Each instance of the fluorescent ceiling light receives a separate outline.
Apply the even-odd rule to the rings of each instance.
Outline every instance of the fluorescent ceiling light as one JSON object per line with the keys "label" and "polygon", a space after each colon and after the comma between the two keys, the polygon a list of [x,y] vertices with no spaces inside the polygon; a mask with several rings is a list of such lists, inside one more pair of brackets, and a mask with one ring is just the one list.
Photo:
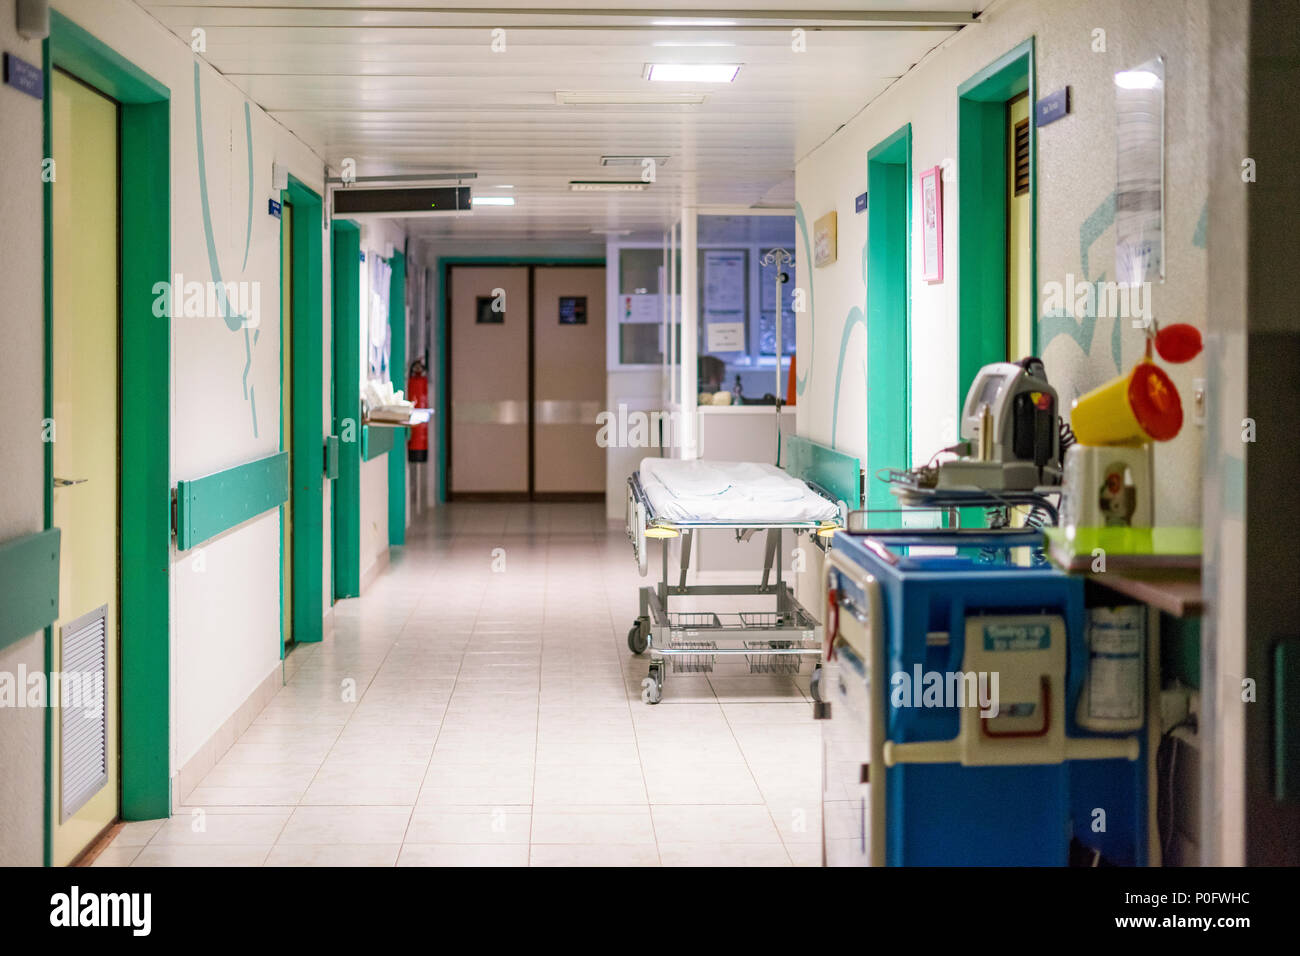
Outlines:
{"label": "fluorescent ceiling light", "polygon": [[618,236],[622,236],[631,235],[632,229],[606,229],[594,228],[589,231],[595,235]]}
{"label": "fluorescent ceiling light", "polygon": [[1141,90],[1152,89],[1159,85],[1160,79],[1155,73],[1145,70],[1134,70],[1132,71],[1122,71],[1115,74],[1115,84],[1124,89]]}
{"label": "fluorescent ceiling light", "polygon": [[502,196],[474,196],[471,200],[473,206],[511,206],[515,205],[515,201],[514,197]]}
{"label": "fluorescent ceiling light", "polygon": [[733,20],[711,19],[669,19],[652,21],[652,26],[661,27],[718,27],[735,26],[737,22]]}
{"label": "fluorescent ceiling light", "polygon": [[502,189],[512,189],[516,187],[512,184],[497,184],[491,188]]}
{"label": "fluorescent ceiling light", "polygon": [[601,166],[641,166],[646,159],[651,159],[658,165],[663,165],[667,163],[670,157],[665,155],[641,154],[633,155],[602,155],[600,161]]}
{"label": "fluorescent ceiling light", "polygon": [[642,91],[556,91],[556,103],[563,105],[701,105],[708,99],[706,94],[695,92],[664,92],[646,90]]}
{"label": "fluorescent ceiling light", "polygon": [[644,77],[652,81],[719,83],[729,83],[734,81],[740,69],[741,64],[697,64],[651,63],[646,65]]}
{"label": "fluorescent ceiling light", "polygon": [[644,191],[647,187],[646,183],[639,181],[570,181],[570,190],[576,192],[592,191],[597,192],[623,192]]}
{"label": "fluorescent ceiling light", "polygon": [[725,48],[734,47],[735,43],[716,41],[658,41],[651,44],[653,47],[664,48]]}

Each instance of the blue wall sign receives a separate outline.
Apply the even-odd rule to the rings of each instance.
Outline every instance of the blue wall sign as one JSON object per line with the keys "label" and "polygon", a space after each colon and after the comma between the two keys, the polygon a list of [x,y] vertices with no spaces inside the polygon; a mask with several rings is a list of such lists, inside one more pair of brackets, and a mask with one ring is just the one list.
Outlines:
{"label": "blue wall sign", "polygon": [[1063,117],[1070,112],[1070,106],[1069,87],[1067,86],[1038,100],[1036,106],[1036,127],[1043,127]]}
{"label": "blue wall sign", "polygon": [[278,219],[282,217],[282,204],[274,199],[268,199],[268,214]]}
{"label": "blue wall sign", "polygon": [[855,197],[855,213],[863,213],[867,208],[868,194],[865,192]]}
{"label": "blue wall sign", "polygon": [[10,53],[6,52],[3,57],[3,70],[5,83],[39,100],[43,99],[44,89],[44,78],[42,69],[27,62]]}

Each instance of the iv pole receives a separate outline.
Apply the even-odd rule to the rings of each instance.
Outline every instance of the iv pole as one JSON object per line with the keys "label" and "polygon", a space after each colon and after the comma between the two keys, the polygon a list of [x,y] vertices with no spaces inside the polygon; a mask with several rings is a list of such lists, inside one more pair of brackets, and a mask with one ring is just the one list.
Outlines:
{"label": "iv pole", "polygon": [[777,247],[766,253],[760,261],[761,266],[775,266],[775,388],[774,392],[775,402],[777,442],[776,465],[780,465],[781,443],[780,417],[783,404],[782,391],[782,365],[783,351],[782,320],[783,316],[781,286],[791,278],[781,267],[786,263],[793,264],[794,260],[790,252],[783,248]]}

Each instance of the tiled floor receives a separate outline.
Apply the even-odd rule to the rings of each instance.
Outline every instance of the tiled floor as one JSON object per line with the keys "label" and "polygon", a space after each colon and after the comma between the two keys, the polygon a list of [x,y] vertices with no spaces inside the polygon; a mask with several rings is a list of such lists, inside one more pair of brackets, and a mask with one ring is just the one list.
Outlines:
{"label": "tiled floor", "polygon": [[337,604],[334,634],[322,644],[299,646],[291,679],[168,821],[127,824],[95,865],[817,865],[820,861],[818,734],[803,678],[750,676],[744,661],[720,662],[713,675],[668,675],[663,704],[648,706],[639,697],[647,662],[628,653],[625,634],[636,614],[639,579],[623,529],[606,523],[601,505],[454,505],[441,508],[411,529],[407,544],[362,598]]}

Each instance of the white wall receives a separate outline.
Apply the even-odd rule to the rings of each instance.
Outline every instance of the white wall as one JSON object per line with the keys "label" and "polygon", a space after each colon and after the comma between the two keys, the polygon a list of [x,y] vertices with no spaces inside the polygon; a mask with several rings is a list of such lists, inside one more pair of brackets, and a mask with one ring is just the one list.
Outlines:
{"label": "white wall", "polygon": [[[261,319],[257,329],[231,331],[218,316],[172,320],[171,481],[195,478],[275,453],[280,447],[280,221],[267,213],[273,161],[285,164],[307,187],[323,195],[323,160],[136,5],[125,0],[55,0],[53,6],[170,89],[171,147],[171,190],[171,269],[189,281],[213,280],[199,184],[199,164],[203,161],[214,253],[224,281],[258,283]],[[280,526],[276,513],[254,519],[190,552],[173,554],[171,585],[171,763],[173,773],[195,756],[259,685],[280,668]],[[0,375],[7,414],[0,417],[0,541],[42,527],[43,456],[39,438],[42,398],[42,182],[36,174],[8,177],[0,194],[0,223],[12,240],[0,268],[4,293],[0,325]],[[0,863],[40,863],[44,733],[41,713],[5,708],[0,720]],[[5,86],[0,94],[5,135],[0,143],[0,161],[7,170],[40,169],[42,134],[41,103]],[[5,49],[39,65],[42,45],[14,36],[15,0],[0,0],[0,39]],[[0,669],[41,669],[44,644],[38,634],[0,652]],[[322,374],[329,383],[331,307],[328,235],[322,235]],[[322,433],[329,431],[328,389],[321,404]],[[386,515],[386,485],[370,495]],[[200,97],[203,156],[199,155],[196,122]],[[322,513],[328,530],[329,484]]]}
{"label": "white wall", "polygon": [[[854,198],[866,189],[868,150],[904,125],[911,123],[913,174],[957,158],[957,90],[960,84],[1029,37],[1035,37],[1038,96],[1071,86],[1072,114],[1037,131],[1039,316],[1043,283],[1065,282],[1067,276],[1114,279],[1114,227],[1095,230],[1089,220],[1108,222],[1103,208],[1115,189],[1115,102],[1113,74],[1161,54],[1166,57],[1166,281],[1153,287],[1154,318],[1205,327],[1205,248],[1197,229],[1207,201],[1206,160],[1208,61],[1207,0],[1159,0],[1135,5],[1116,0],[1007,0],[992,5],[983,19],[948,40],[796,166],[796,196],[803,225],[798,242],[797,286],[808,294],[812,309],[798,318],[798,375],[805,380],[797,405],[800,434],[830,445],[833,411],[839,408],[834,447],[866,457],[866,334],[860,323],[843,337],[851,312],[866,309],[865,253],[868,215],[854,213]],[[912,252],[913,456],[921,462],[955,439],[959,402],[957,379],[957,196],[961,187],[955,176],[943,186],[945,281],[933,284],[920,279],[919,189],[914,178]],[[1080,394],[1129,369],[1142,353],[1143,333],[1120,319],[1118,363],[1111,349],[1116,320],[1040,320],[1040,352],[1065,409]],[[1157,447],[1157,521],[1198,524],[1201,432],[1189,419],[1180,437]],[[807,253],[814,221],[833,209],[838,212],[838,262],[814,269]],[[1186,366],[1166,366],[1188,407],[1193,379],[1205,374],[1199,358]],[[1094,28],[1106,30],[1106,52],[1092,52]]]}
{"label": "white wall", "polygon": [[[0,199],[0,226],[7,238],[0,266],[0,386],[5,413],[0,420],[0,543],[41,530],[44,526],[43,503],[44,460],[40,424],[43,413],[43,314],[42,185],[38,174],[42,158],[42,103],[5,85],[0,88],[0,165],[6,172]],[[41,816],[43,811],[44,711],[38,708],[0,707],[0,860],[0,866],[41,864],[43,851]],[[44,636],[39,632],[0,649],[0,671],[38,673],[44,669]],[[14,0],[0,0],[0,47],[36,66],[42,61],[41,42],[17,36]]]}

